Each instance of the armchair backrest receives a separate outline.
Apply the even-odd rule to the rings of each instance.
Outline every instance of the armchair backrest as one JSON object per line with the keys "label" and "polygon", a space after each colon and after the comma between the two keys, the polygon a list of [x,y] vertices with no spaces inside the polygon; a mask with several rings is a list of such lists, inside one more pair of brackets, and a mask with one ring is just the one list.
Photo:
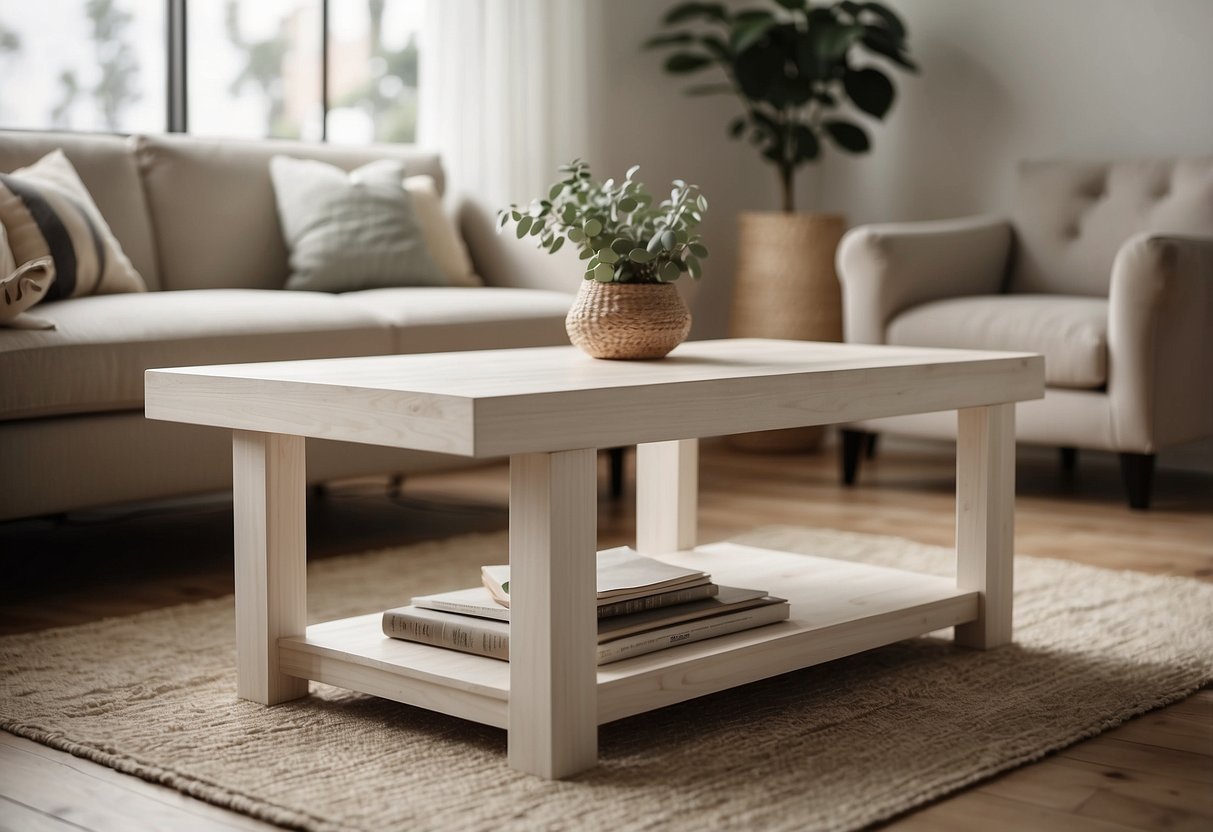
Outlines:
{"label": "armchair backrest", "polygon": [[1024,293],[1053,293],[1107,297],[1113,262],[1121,245],[1133,235],[1142,232],[1166,232],[1213,236],[1213,157],[1195,159],[1112,162],[1034,161],[1020,164],[1012,219],[1015,227],[1015,251],[1009,291]]}

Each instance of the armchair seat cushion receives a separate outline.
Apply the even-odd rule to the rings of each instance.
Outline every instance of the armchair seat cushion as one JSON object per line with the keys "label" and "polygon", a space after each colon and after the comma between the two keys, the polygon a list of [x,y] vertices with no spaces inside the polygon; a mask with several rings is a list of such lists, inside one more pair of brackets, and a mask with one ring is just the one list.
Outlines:
{"label": "armchair seat cushion", "polygon": [[1109,302],[1105,299],[1073,296],[1012,294],[965,297],[933,302],[914,307],[894,318],[887,327],[886,342],[895,345],[1038,352],[1045,356],[1046,385],[1059,388],[1094,389],[1106,385],[1108,374],[1107,323]]}

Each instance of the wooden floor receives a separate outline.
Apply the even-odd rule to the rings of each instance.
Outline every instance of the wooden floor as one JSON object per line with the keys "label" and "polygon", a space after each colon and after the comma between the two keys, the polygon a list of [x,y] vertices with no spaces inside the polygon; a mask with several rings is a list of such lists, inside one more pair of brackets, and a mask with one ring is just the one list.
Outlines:
{"label": "wooden floor", "polygon": [[[895,830],[1041,830],[1213,830],[1213,688],[887,824]],[[0,588],[0,634],[85,622],[231,592],[231,503],[214,498],[134,510],[96,511],[50,520],[0,524],[0,563],[7,578]],[[768,456],[737,453],[720,444],[705,444],[702,455],[701,540],[722,539],[758,525],[794,524],[898,535],[946,546],[953,540],[953,461],[946,447],[904,445],[884,448],[875,460],[866,461],[857,488],[839,488],[833,454]],[[1114,460],[1106,455],[1085,455],[1076,473],[1062,475],[1052,454],[1021,450],[1018,468],[1017,552],[1106,566],[1213,580],[1213,475],[1160,470],[1151,512],[1131,512],[1123,506]],[[267,829],[271,827],[40,745],[0,733],[0,830]],[[400,494],[389,495],[382,480],[340,484],[308,503],[311,556],[324,557],[477,530],[506,528],[507,470],[499,466],[411,479]],[[604,493],[600,503],[600,542],[604,546],[629,542],[635,524],[629,499],[613,504]]]}

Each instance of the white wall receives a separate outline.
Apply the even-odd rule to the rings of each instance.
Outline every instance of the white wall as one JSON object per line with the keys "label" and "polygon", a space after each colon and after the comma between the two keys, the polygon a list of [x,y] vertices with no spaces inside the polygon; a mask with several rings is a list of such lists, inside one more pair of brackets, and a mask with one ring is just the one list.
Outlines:
{"label": "white wall", "polygon": [[[1213,0],[887,0],[907,20],[912,54],[923,69],[918,77],[894,73],[900,96],[885,123],[873,126],[874,152],[855,158],[832,152],[800,178],[797,197],[804,208],[844,213],[852,223],[941,217],[1004,210],[1009,204],[1012,172],[1017,159],[1047,157],[1117,157],[1213,153]],[[639,44],[653,33],[670,0],[591,0],[590,82],[591,146],[587,156],[600,170],[618,175],[632,163],[641,163],[645,181],[653,187],[677,176],[702,185],[713,205],[703,230],[713,253],[693,306],[696,338],[725,335],[736,246],[736,214],[741,210],[774,209],[778,204],[775,174],[750,146],[727,138],[724,127],[739,107],[730,97],[688,98],[679,93],[684,83],[661,72],[661,55],[639,50]]]}
{"label": "white wall", "polygon": [[1029,158],[1105,158],[1213,154],[1213,2],[1206,0],[1026,0],[1012,3],[995,0],[891,0],[910,27],[912,52],[923,73],[898,85],[902,95],[887,125],[877,133],[874,152],[864,157],[831,157],[823,166],[821,202],[844,212],[855,223],[879,220],[933,218],[977,212],[1003,212],[1010,203],[1015,162]]}

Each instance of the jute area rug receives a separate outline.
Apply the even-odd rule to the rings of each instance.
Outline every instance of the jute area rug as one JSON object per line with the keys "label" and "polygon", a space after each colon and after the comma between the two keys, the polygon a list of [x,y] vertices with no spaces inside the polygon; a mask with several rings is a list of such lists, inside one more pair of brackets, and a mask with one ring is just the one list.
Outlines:
{"label": "jute area rug", "polygon": [[[1104,570],[1058,561],[1021,557],[1016,564],[1016,645],[988,652],[958,649],[942,638],[918,639],[610,724],[600,730],[600,766],[568,782],[546,782],[509,769],[504,731],[313,683],[310,698],[268,709],[235,698],[232,600],[228,598],[0,640],[0,728],[271,822],[308,829],[513,830],[852,829],[883,820],[1182,697],[1213,679],[1213,587],[1189,580]],[[418,594],[474,583],[480,564],[502,560],[506,538],[496,533],[317,562],[310,571],[311,610],[316,620],[382,609]],[[902,540],[819,530],[773,528],[746,535],[745,543],[947,574],[953,566],[951,552]]]}

